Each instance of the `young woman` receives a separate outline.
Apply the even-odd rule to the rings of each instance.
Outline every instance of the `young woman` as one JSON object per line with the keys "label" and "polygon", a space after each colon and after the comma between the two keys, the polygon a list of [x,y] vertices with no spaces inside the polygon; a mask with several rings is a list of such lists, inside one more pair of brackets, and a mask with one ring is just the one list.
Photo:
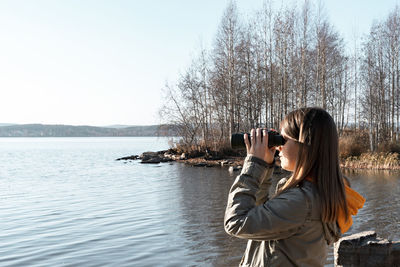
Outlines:
{"label": "young woman", "polygon": [[[247,154],[241,174],[236,178],[229,193],[224,222],[225,229],[228,234],[241,238],[248,239],[247,248],[239,266],[325,266],[327,246],[338,240],[341,235],[348,230],[352,223],[351,215],[356,214],[358,209],[362,207],[365,200],[356,192],[349,187],[340,170],[338,156],[338,136],[336,126],[331,116],[324,110],[320,108],[302,108],[289,113],[281,123],[280,132],[286,141],[284,145],[278,147],[268,148],[267,130],[263,130],[264,138],[260,129],[251,129],[251,145],[246,134],[244,138],[247,150]],[[278,149],[282,168],[292,172],[292,176],[280,180],[273,196],[268,195],[272,175],[274,167],[274,153]]]}

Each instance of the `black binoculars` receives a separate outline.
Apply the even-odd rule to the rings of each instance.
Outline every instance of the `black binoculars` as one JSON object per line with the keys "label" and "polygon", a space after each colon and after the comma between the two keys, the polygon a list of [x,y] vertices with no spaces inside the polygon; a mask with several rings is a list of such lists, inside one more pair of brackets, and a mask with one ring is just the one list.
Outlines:
{"label": "black binoculars", "polygon": [[[271,148],[271,147],[284,145],[286,141],[278,132],[272,130],[268,130],[268,147]],[[231,148],[234,149],[244,149],[246,148],[244,140],[244,134],[246,133],[233,133],[231,137]],[[251,145],[251,140],[249,132],[248,134],[248,139]]]}

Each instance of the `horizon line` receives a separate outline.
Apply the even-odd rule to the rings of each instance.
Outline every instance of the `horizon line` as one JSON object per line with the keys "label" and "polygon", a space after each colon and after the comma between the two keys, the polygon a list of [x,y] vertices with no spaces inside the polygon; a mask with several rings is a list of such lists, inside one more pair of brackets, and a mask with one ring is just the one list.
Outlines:
{"label": "horizon line", "polygon": [[100,125],[80,124],[72,124],[54,123],[0,123],[0,127],[13,126],[33,125],[37,125],[56,126],[74,126],[78,127],[80,126],[99,127],[107,128],[112,127],[127,127],[146,126],[154,126],[165,125],[165,123],[157,124],[120,124]]}

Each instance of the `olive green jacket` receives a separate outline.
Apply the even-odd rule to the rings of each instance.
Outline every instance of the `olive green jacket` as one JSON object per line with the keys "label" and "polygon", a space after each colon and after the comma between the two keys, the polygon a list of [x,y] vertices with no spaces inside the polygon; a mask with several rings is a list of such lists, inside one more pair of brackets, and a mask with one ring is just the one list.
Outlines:
{"label": "olive green jacket", "polygon": [[[237,176],[230,190],[224,221],[225,232],[239,238],[248,239],[247,247],[239,266],[324,266],[327,254],[327,245],[337,240],[340,236],[340,231],[336,224],[327,225],[321,221],[321,209],[315,185],[309,181],[305,181],[299,186],[286,190],[278,196],[270,199],[268,192],[270,191],[273,166],[256,157],[247,156],[241,174]],[[285,179],[278,183],[277,188],[285,183]]]}

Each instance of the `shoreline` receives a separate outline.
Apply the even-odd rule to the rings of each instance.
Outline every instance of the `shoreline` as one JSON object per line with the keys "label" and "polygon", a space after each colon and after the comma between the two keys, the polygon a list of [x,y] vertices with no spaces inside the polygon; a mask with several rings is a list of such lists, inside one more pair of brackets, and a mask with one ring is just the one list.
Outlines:
{"label": "shoreline", "polygon": [[[228,158],[224,160],[217,161],[207,160],[200,158],[192,158],[194,159],[178,160],[175,161],[183,163],[196,167],[215,167],[219,166],[222,167],[226,166],[239,167],[239,170],[243,166],[244,158]],[[392,166],[380,165],[366,164],[362,162],[357,162],[357,161],[350,163],[342,162],[341,160],[340,164],[340,168],[344,169],[353,170],[394,170],[392,171],[400,170],[400,166]],[[224,164],[228,160],[228,165]],[[280,168],[279,164],[276,166]]]}
{"label": "shoreline", "polygon": [[[178,153],[173,149],[166,150],[155,152],[145,152],[140,155],[134,155],[115,159],[118,160],[141,160],[141,163],[146,164],[156,164],[164,162],[169,162],[173,161],[187,164],[194,167],[228,167],[230,171],[237,171],[242,168],[245,156],[208,157],[210,156],[198,155],[189,157],[184,153]],[[344,159],[340,159],[340,168],[351,170],[394,170],[392,171],[400,170],[400,158],[398,153],[365,153],[357,157],[349,157]],[[277,160],[277,166],[280,170],[279,160]]]}

